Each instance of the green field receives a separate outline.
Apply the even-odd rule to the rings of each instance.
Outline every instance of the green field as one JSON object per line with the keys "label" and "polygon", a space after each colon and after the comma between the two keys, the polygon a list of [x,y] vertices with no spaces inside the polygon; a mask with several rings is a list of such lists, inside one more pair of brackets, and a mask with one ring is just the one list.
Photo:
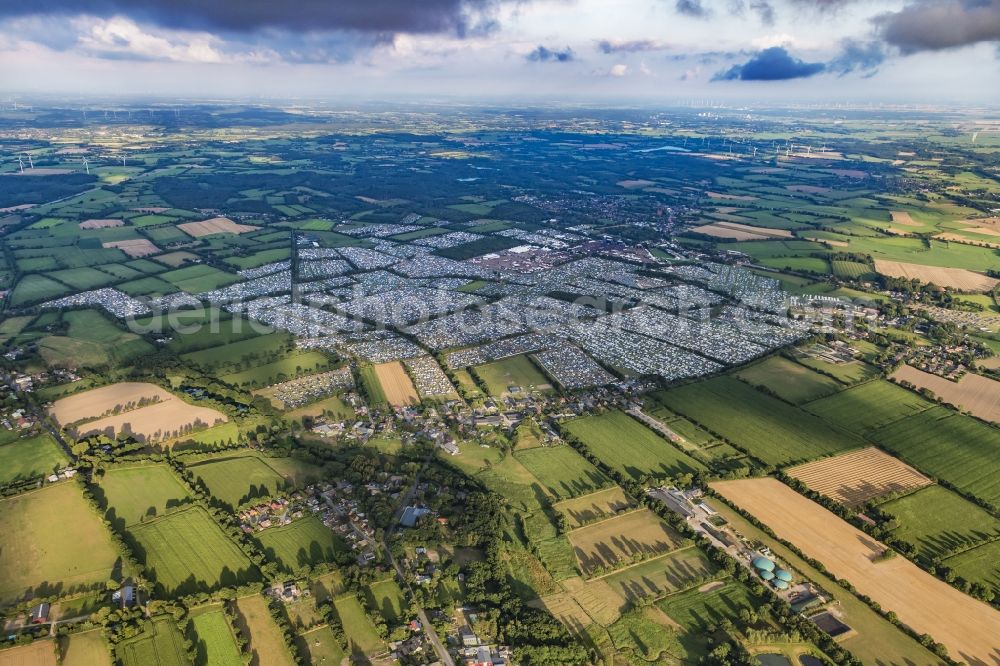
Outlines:
{"label": "green field", "polygon": [[338,553],[346,552],[347,548],[342,539],[326,526],[316,516],[308,516],[286,525],[268,528],[253,535],[260,543],[265,554],[269,559],[276,562],[287,572],[295,572],[317,563],[335,561]]}
{"label": "green field", "polygon": [[115,652],[118,660],[125,666],[149,666],[153,663],[157,666],[185,666],[189,663],[184,643],[184,639],[173,620],[168,616],[158,616],[144,623],[143,631],[138,635],[124,640],[116,645]]}
{"label": "green field", "polygon": [[810,403],[803,408],[833,424],[859,434],[868,432],[930,408],[934,405],[913,392],[895,385],[885,380],[875,380],[842,391],[836,394]]}
{"label": "green field", "polygon": [[226,272],[204,264],[197,264],[162,273],[158,277],[172,284],[179,289],[188,293],[195,294],[220,288],[236,282],[241,279],[238,275]]}
{"label": "green field", "polygon": [[613,409],[602,414],[573,419],[562,424],[569,433],[578,439],[600,460],[621,473],[638,480],[646,476],[658,478],[672,477],[687,473],[693,474],[706,469],[702,464],[678,450],[670,443],[624,413]]}
{"label": "green field", "polygon": [[728,578],[710,590],[702,592],[697,589],[690,589],[664,598],[657,605],[669,616],[689,632],[703,631],[711,626],[717,626],[725,619],[736,620],[742,608],[754,609],[760,604],[753,598],[743,585]]}
{"label": "green field", "polygon": [[286,479],[258,456],[248,455],[212,459],[189,466],[192,473],[206,485],[211,495],[231,507],[236,508],[253,501],[271,497],[288,485]]}
{"label": "green field", "polygon": [[385,645],[357,598],[352,594],[339,597],[334,600],[334,608],[343,628],[348,640],[348,650],[352,658],[364,662],[364,657],[376,654],[385,649]]}
{"label": "green field", "polygon": [[851,385],[878,376],[878,370],[872,366],[859,360],[840,364],[829,363],[823,360],[802,355],[796,360],[801,364],[828,374],[845,384]]}
{"label": "green field", "polygon": [[934,484],[901,498],[882,504],[880,509],[894,516],[899,526],[892,530],[893,536],[916,546],[920,557],[928,564],[937,557],[944,557],[951,553],[968,548],[973,545],[1000,537],[1000,521],[978,506],[950,491]]}
{"label": "green field", "polygon": [[802,272],[820,274],[828,274],[830,271],[830,264],[824,259],[816,257],[774,257],[762,259],[760,264],[768,267],[796,272]]}
{"label": "green field", "polygon": [[784,400],[797,405],[840,391],[841,385],[835,380],[820,374],[781,356],[773,356],[763,361],[746,367],[735,373],[737,377],[755,386],[765,387]]}
{"label": "green field", "polygon": [[116,467],[108,470],[99,480],[99,487],[108,506],[106,518],[113,523],[120,521],[126,526],[140,521],[154,518],[186,503],[189,498],[189,494],[186,488],[167,465],[145,465],[136,467]]}
{"label": "green field", "polygon": [[345,656],[335,636],[329,627],[324,626],[301,634],[297,638],[298,652],[307,659],[307,663],[315,665],[320,664],[326,664],[337,665],[341,664]]}
{"label": "green field", "polygon": [[360,379],[363,391],[369,405],[376,406],[387,406],[388,402],[379,380],[375,371],[374,366],[366,364],[360,367],[358,372]]}
{"label": "green field", "polygon": [[193,506],[144,523],[134,525],[128,529],[140,560],[144,562],[148,576],[154,580],[160,595],[184,595],[221,586],[233,586],[259,579],[259,574],[245,554],[231,542],[202,507]]}
{"label": "green field", "polygon": [[42,477],[68,465],[68,459],[63,450],[48,433],[27,438],[17,439],[0,445],[0,485]]}
{"label": "green field", "polygon": [[10,296],[10,302],[12,306],[17,307],[54,299],[72,292],[71,288],[41,275],[33,274],[28,274],[19,281]]}
{"label": "green field", "polygon": [[240,270],[255,268],[271,263],[288,259],[291,251],[287,248],[277,248],[261,251],[247,256],[231,257],[226,259],[226,263],[236,267]]}
{"label": "green field", "polygon": [[88,309],[63,312],[62,321],[69,324],[65,335],[46,336],[38,341],[39,353],[49,365],[77,367],[98,366],[109,363],[124,363],[137,356],[152,352],[154,347],[134,333],[121,329],[101,313],[95,310]]}
{"label": "green field", "polygon": [[703,553],[695,547],[688,547],[616,572],[602,579],[625,598],[632,600],[658,598],[675,591],[688,587],[698,580],[713,573],[715,568]]}
{"label": "green field", "polygon": [[409,609],[404,595],[395,579],[390,578],[371,584],[366,591],[366,600],[370,608],[377,609],[387,621],[391,625],[398,623],[405,619]]}
{"label": "green field", "polygon": [[677,634],[656,621],[654,608],[632,610],[624,614],[615,622],[607,628],[608,632],[617,654],[625,656],[629,663],[646,664],[670,664],[684,656],[684,649],[678,639]]}
{"label": "green field", "polygon": [[863,278],[866,279],[874,274],[873,269],[866,264],[860,262],[841,260],[833,260],[831,263],[833,274],[840,277],[859,279]]}
{"label": "green field", "polygon": [[243,666],[243,658],[227,619],[221,606],[212,606],[195,610],[191,614],[191,624],[195,639],[196,663],[217,666]]}
{"label": "green field", "polygon": [[937,406],[894,423],[871,434],[873,439],[925,473],[949,483],[963,491],[1000,507],[1000,430],[941,406]]}
{"label": "green field", "polygon": [[80,486],[73,481],[62,481],[41,489],[0,500],[0,534],[4,535],[4,546],[0,551],[0,604],[25,596],[47,596],[56,592],[64,592],[107,581],[119,556],[112,543],[108,532],[91,506],[83,499]]}
{"label": "green field", "polygon": [[488,391],[495,396],[503,395],[512,387],[517,387],[522,391],[527,391],[533,389],[548,388],[549,384],[548,380],[526,355],[521,355],[478,366],[472,370],[486,386]]}
{"label": "green field", "polygon": [[767,395],[733,378],[724,376],[654,394],[655,399],[674,411],[682,414],[709,430],[719,434],[766,463],[773,465],[785,465],[860,446],[862,442],[856,438],[835,431],[818,418]]}
{"label": "green field", "polygon": [[[161,321],[146,320],[151,329],[168,331],[173,336],[167,347],[176,353],[181,354],[212,348],[258,337],[263,332],[270,332],[262,324],[237,316],[230,317],[216,309],[207,311],[195,310],[189,315],[183,311],[173,313],[173,322],[169,319]],[[186,357],[196,362],[212,360],[211,355],[205,354],[200,356],[192,354]],[[175,321],[179,330],[172,330]],[[227,355],[228,349],[223,348],[223,353]]]}
{"label": "green field", "polygon": [[240,372],[224,375],[220,379],[228,383],[239,386],[244,385],[256,387],[269,385],[289,380],[313,370],[321,370],[327,368],[331,362],[330,358],[322,352],[316,351],[303,351],[293,353],[279,360],[257,366]]}
{"label": "green field", "polygon": [[[182,337],[182,344],[197,346],[200,350],[182,354],[183,359],[196,365],[209,369],[224,365],[250,363],[267,355],[280,353],[290,348],[291,338],[288,334],[277,332],[253,337],[216,346],[213,344],[219,334],[213,333],[207,328],[200,332]],[[203,343],[206,348],[200,348]]]}
{"label": "green field", "polygon": [[559,499],[565,499],[593,492],[612,483],[605,475],[569,446],[562,445],[553,447],[541,447],[517,452],[516,456],[523,466],[529,470],[552,496]]}
{"label": "green field", "polygon": [[951,569],[958,575],[971,582],[977,582],[985,585],[993,591],[995,595],[1000,596],[1000,539],[953,556],[944,560],[943,564]]}
{"label": "green field", "polygon": [[539,558],[547,570],[556,581],[563,580],[580,575],[573,549],[568,540],[563,536],[557,536],[543,541],[539,541],[534,544]]}

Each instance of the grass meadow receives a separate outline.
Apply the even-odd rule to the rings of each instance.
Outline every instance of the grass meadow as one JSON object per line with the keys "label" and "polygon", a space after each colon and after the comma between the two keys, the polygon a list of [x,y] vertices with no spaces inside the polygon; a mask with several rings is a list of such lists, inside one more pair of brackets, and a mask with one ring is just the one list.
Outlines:
{"label": "grass meadow", "polygon": [[669,442],[622,412],[614,410],[597,415],[587,416],[565,422],[563,426],[569,433],[581,441],[600,460],[625,475],[637,480],[647,475],[658,478],[670,477],[686,473],[695,473],[706,470],[702,464],[677,449]]}

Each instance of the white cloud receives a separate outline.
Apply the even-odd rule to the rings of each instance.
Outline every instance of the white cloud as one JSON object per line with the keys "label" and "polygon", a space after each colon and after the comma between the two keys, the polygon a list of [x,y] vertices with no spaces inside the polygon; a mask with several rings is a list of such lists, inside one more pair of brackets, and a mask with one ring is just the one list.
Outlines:
{"label": "white cloud", "polygon": [[615,77],[622,77],[626,75],[628,70],[628,65],[619,63],[612,66],[609,71],[609,75]]}
{"label": "white cloud", "polygon": [[85,52],[110,57],[201,63],[219,63],[229,60],[219,48],[221,40],[207,33],[194,33],[171,31],[148,32],[131,20],[123,17],[116,17],[109,19],[80,19],[76,22],[79,30],[78,47]]}

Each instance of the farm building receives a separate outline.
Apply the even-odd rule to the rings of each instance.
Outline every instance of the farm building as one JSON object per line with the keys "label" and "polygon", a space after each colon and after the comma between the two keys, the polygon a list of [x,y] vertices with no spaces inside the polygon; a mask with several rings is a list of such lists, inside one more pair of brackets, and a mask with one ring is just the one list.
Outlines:
{"label": "farm building", "polygon": [[30,612],[30,620],[32,624],[46,624],[49,620],[50,604],[43,602],[33,607]]}

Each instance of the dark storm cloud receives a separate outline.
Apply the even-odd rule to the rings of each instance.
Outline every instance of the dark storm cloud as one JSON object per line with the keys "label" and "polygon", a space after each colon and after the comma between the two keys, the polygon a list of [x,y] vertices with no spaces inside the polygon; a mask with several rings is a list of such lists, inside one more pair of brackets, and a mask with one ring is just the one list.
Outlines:
{"label": "dark storm cloud", "polygon": [[920,0],[906,6],[898,12],[891,12],[878,16],[874,20],[878,33],[885,42],[898,48],[903,54],[950,49],[983,42],[1000,41],[1000,0]]}
{"label": "dark storm cloud", "polygon": [[526,59],[533,62],[569,62],[573,60],[575,55],[572,49],[568,47],[561,49],[554,49],[546,47],[542,45],[538,45],[534,50],[527,54]]}
{"label": "dark storm cloud", "polygon": [[702,0],[676,0],[675,7],[677,12],[695,18],[708,18],[711,13],[709,9],[703,5]]}
{"label": "dark storm cloud", "polygon": [[667,50],[669,46],[662,42],[655,40],[634,40],[624,41],[602,40],[597,43],[597,50],[604,54],[625,53],[634,53]]}
{"label": "dark storm cloud", "polygon": [[842,41],[840,53],[826,64],[827,70],[838,74],[842,76],[857,71],[861,72],[867,77],[873,76],[886,57],[885,48],[882,43],[875,41],[863,42],[851,39]]}
{"label": "dark storm cloud", "polygon": [[367,32],[398,32],[427,33],[453,31],[461,35],[488,30],[495,25],[490,16],[498,5],[509,0],[368,0],[362,2],[351,2],[344,0],[296,0],[289,2],[274,0],[32,0],[23,2],[0,2],[0,19],[37,15],[91,15],[103,17],[122,15],[168,28],[231,32],[252,32],[268,28],[301,31],[351,30]]}
{"label": "dark storm cloud", "polygon": [[806,62],[791,55],[783,47],[772,47],[761,51],[752,56],[746,63],[739,64],[718,73],[713,77],[712,81],[729,81],[733,80],[748,81],[776,81],[810,77],[824,71],[827,66],[823,63],[814,63]]}

